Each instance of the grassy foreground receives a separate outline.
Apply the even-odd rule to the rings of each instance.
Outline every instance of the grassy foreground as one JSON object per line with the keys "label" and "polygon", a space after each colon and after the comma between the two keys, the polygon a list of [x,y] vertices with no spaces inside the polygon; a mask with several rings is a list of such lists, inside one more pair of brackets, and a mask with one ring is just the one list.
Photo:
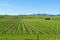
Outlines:
{"label": "grassy foreground", "polygon": [[38,34],[40,35],[34,34],[27,34],[25,35],[21,34],[22,35],[15,34],[0,34],[0,40],[60,40],[60,35],[54,34]]}

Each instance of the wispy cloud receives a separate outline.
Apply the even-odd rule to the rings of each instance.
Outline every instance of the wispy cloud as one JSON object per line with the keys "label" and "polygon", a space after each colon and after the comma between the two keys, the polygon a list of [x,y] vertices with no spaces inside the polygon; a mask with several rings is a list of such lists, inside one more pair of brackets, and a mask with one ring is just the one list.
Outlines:
{"label": "wispy cloud", "polygon": [[0,3],[0,14],[13,14],[11,13],[15,14],[14,11],[15,11],[16,13],[17,9],[15,5],[6,4]]}

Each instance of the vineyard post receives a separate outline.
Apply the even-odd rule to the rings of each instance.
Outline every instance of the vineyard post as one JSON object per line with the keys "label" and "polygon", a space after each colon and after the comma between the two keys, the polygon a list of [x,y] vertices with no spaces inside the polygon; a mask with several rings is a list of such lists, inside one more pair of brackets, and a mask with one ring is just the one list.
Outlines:
{"label": "vineyard post", "polygon": [[37,35],[37,40],[39,40],[39,31]]}

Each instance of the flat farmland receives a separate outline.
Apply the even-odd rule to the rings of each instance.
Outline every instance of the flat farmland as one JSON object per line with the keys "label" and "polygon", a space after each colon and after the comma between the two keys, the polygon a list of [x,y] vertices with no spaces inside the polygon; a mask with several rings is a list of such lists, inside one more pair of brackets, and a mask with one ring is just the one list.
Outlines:
{"label": "flat farmland", "polygon": [[[51,16],[53,17],[49,16],[43,16],[45,17],[39,16],[16,16],[18,17],[14,16],[13,17],[11,16],[7,16],[3,18],[0,18],[0,40],[60,40],[60,18],[59,20],[60,17],[58,16]],[[49,18],[49,20],[45,19],[48,18]]]}

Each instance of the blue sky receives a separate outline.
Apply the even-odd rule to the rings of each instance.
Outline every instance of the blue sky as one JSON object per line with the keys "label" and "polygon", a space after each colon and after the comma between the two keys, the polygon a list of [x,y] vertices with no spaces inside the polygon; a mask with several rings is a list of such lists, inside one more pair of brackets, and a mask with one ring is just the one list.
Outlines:
{"label": "blue sky", "polygon": [[14,15],[23,15],[28,14],[26,15],[31,14],[38,14],[38,13],[42,14],[46,13],[47,14],[60,14],[60,0],[0,0],[0,14],[5,15],[5,14]]}

